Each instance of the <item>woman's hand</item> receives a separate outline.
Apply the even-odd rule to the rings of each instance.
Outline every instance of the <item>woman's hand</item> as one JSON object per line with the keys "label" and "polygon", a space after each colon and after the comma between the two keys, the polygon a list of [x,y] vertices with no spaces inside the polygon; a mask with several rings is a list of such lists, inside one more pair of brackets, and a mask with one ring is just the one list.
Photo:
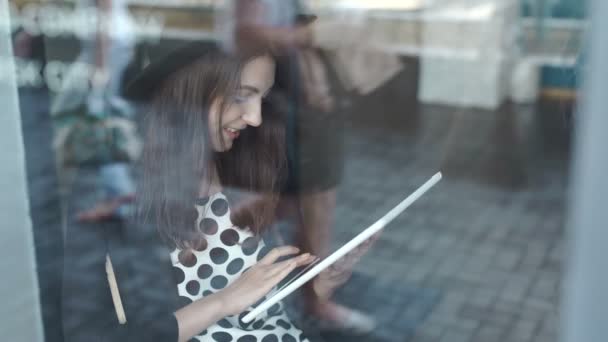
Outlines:
{"label": "woman's hand", "polygon": [[310,263],[317,258],[307,253],[278,262],[275,262],[280,258],[286,256],[293,255],[299,252],[298,248],[291,246],[284,246],[273,249],[262,259],[244,273],[236,280],[225,289],[216,294],[221,298],[226,315],[235,315],[241,313],[265,295],[291,272],[296,268]]}
{"label": "woman's hand", "polygon": [[178,323],[179,335],[178,341],[183,342],[188,341],[194,336],[224,317],[241,313],[264,296],[293,270],[297,267],[311,263],[316,258],[307,253],[278,262],[276,262],[279,258],[299,253],[299,248],[289,246],[275,248],[256,264],[246,271],[242,275],[226,288],[212,295],[204,297],[176,311],[175,315]]}
{"label": "woman's hand", "polygon": [[315,292],[320,299],[329,299],[335,290],[346,282],[350,278],[353,269],[355,265],[360,259],[369,249],[374,242],[380,237],[380,231],[366,240],[357,247],[348,253],[328,268],[319,274],[313,281],[313,288]]}

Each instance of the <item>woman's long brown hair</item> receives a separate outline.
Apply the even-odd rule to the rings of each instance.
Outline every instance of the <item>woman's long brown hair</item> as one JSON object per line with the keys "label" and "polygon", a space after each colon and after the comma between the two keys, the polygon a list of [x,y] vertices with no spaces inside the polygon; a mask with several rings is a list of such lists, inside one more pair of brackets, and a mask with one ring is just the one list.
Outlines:
{"label": "woman's long brown hair", "polygon": [[[144,126],[144,146],[141,162],[141,180],[138,187],[137,201],[138,205],[137,218],[140,222],[157,226],[162,238],[172,247],[183,249],[196,248],[205,242],[203,234],[196,225],[197,214],[194,205],[198,196],[201,182],[209,184],[215,168],[223,186],[236,187],[247,192],[257,193],[256,199],[248,205],[232,211],[231,217],[234,224],[240,227],[248,227],[258,234],[273,221],[278,197],[278,190],[285,170],[284,133],[281,115],[266,102],[262,105],[263,123],[260,127],[249,127],[243,131],[228,152],[213,152],[208,134],[208,115],[212,103],[217,100],[222,114],[240,85],[241,71],[247,62],[267,53],[263,52],[235,55],[230,55],[218,49],[206,53],[195,61],[175,72],[158,87],[145,111]],[[216,128],[221,135],[221,122]]]}

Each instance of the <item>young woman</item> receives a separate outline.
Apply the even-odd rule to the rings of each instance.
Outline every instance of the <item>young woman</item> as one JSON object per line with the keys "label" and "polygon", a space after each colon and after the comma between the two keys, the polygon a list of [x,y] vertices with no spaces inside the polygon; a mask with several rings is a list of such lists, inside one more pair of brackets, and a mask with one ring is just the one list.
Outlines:
{"label": "young woman", "polygon": [[[273,221],[285,164],[283,132],[279,114],[263,103],[274,82],[274,60],[264,49],[229,55],[210,43],[192,45],[173,53],[149,72],[152,76],[143,76],[132,88],[145,93],[149,101],[144,118],[144,149],[142,159],[142,180],[137,196],[140,221],[155,224],[166,243],[170,245],[176,285],[183,307],[174,313],[178,323],[180,342],[195,337],[202,341],[305,341],[301,331],[292,324],[280,304],[268,310],[267,315],[247,325],[240,320],[251,306],[262,299],[295,268],[312,262],[315,258],[308,253],[278,261],[282,257],[291,256],[299,252],[298,248],[287,246],[269,251],[259,234]],[[236,203],[225,195],[226,188],[237,189],[246,196]]]}
{"label": "young woman", "polygon": [[[272,222],[285,167],[283,126],[278,110],[272,110],[276,102],[263,100],[274,82],[274,61],[264,49],[252,50],[234,55],[225,53],[212,43],[193,43],[152,61],[127,88],[129,98],[143,101],[143,131],[145,141],[136,200],[138,208],[137,224],[118,222],[83,222],[74,215],[69,215],[63,289],[63,326],[67,341],[186,341],[194,337],[203,341],[307,341],[284,313],[281,303],[269,309],[267,314],[250,324],[243,324],[240,318],[252,306],[274,291],[276,285],[297,267],[311,263],[315,258],[307,253],[297,256],[298,248],[286,246],[269,251],[259,234]],[[90,204],[83,200],[95,185],[92,177],[83,177],[83,182],[74,191],[68,206],[76,212]],[[326,278],[350,269],[365,248],[319,276]],[[317,286],[316,290],[326,298],[335,286]],[[240,201],[226,195],[228,188],[244,193]],[[160,247],[157,230],[163,238],[166,247]]]}

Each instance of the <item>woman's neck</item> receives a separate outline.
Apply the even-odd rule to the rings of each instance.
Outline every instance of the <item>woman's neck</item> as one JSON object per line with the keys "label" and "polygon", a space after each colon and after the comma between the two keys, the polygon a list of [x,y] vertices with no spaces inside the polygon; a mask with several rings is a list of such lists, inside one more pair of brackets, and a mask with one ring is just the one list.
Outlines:
{"label": "woman's neck", "polygon": [[218,170],[214,167],[210,170],[210,174],[208,178],[202,180],[199,187],[199,197],[206,197],[211,196],[222,191],[222,187],[217,171]]}

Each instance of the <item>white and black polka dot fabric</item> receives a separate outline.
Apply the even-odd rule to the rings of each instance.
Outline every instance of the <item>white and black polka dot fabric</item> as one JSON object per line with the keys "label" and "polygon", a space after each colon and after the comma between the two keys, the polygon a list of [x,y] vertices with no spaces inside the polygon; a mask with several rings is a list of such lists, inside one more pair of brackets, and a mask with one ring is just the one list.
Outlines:
{"label": "white and black polka dot fabric", "polygon": [[[223,193],[218,193],[208,198],[199,199],[195,205],[198,216],[196,223],[205,236],[206,241],[199,249],[187,254],[178,249],[171,253],[180,299],[186,304],[221,290],[237,278],[246,270],[268,253],[269,249],[261,239],[248,230],[234,227],[230,219],[229,203]],[[301,330],[294,326],[283,309],[283,303],[278,303],[269,309],[265,315],[260,316],[253,322],[246,324],[240,319],[250,311],[247,310],[238,316],[228,316],[213,325],[192,340],[195,341],[236,342],[308,342]],[[267,295],[271,295],[276,291],[276,287]],[[262,298],[254,307],[266,298]]]}

